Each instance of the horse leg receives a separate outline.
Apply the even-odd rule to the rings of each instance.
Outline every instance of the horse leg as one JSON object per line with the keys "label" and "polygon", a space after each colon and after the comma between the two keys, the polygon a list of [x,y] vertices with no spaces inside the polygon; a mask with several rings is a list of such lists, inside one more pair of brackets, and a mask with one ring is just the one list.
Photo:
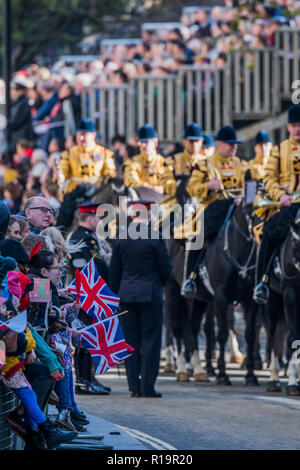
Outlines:
{"label": "horse leg", "polygon": [[228,313],[228,322],[229,330],[228,345],[231,353],[230,362],[233,363],[240,364],[243,362],[244,358],[243,354],[241,353],[239,349],[239,345],[237,340],[237,336],[234,329],[234,309],[232,305],[229,305],[227,315]]}
{"label": "horse leg", "polygon": [[296,292],[294,288],[290,287],[286,287],[283,294],[285,315],[287,320],[288,331],[287,344],[287,358],[289,362],[288,369],[287,368],[288,383],[286,389],[287,395],[298,396],[300,395],[300,387],[298,381],[297,382],[299,365],[298,361],[293,356],[293,350],[299,347],[298,342],[300,338],[300,321],[298,317],[298,311],[297,307],[299,304],[299,300]]}
{"label": "horse leg", "polygon": [[214,314],[213,307],[212,303],[209,303],[203,328],[205,333],[206,339],[206,351],[205,355],[206,361],[206,369],[208,377],[216,376],[215,370],[212,364],[212,359],[213,353],[215,346],[215,335]]}
{"label": "horse leg", "polygon": [[164,368],[164,372],[168,373],[175,372],[174,350],[173,339],[173,333],[171,325],[171,318],[170,320],[171,313],[169,309],[168,308],[164,308],[164,313],[165,335],[165,346],[166,362]]}
{"label": "horse leg", "polygon": [[203,312],[205,311],[206,304],[197,300],[194,300],[191,312],[191,316],[190,320],[192,335],[193,340],[191,350],[192,348],[191,363],[193,370],[193,374],[195,382],[209,382],[209,379],[205,371],[202,366],[199,354],[198,343],[198,336],[200,329],[203,316]]}
{"label": "horse leg", "polygon": [[254,352],[254,369],[257,370],[262,370],[263,368],[263,363],[260,352],[260,332],[262,327],[262,323],[258,322],[255,326],[255,333]]}
{"label": "horse leg", "polygon": [[228,301],[225,295],[222,291],[218,291],[220,292],[215,292],[215,303],[218,325],[218,331],[217,338],[220,348],[218,362],[218,367],[219,371],[217,377],[217,385],[232,385],[226,372],[225,355],[225,349],[228,337],[228,322],[227,317]]}
{"label": "horse leg", "polygon": [[270,289],[270,295],[269,300],[266,306],[266,315],[268,319],[268,326],[267,331],[268,341],[268,345],[270,356],[270,380],[267,386],[266,392],[281,392],[281,385],[279,379],[279,373],[280,369],[279,362],[277,354],[277,349],[275,343],[275,335],[276,331],[279,321],[281,313],[280,313],[283,309],[283,303],[282,296],[276,293]]}
{"label": "horse leg", "polygon": [[247,373],[245,379],[245,385],[259,385],[257,378],[254,373],[254,348],[255,338],[256,320],[256,316],[258,305],[252,301],[247,300],[247,301],[243,302],[243,308],[245,316],[246,325],[245,332],[245,338],[247,347],[246,358],[246,363]]}
{"label": "horse leg", "polygon": [[167,283],[164,289],[165,296],[164,311],[164,317],[166,329],[166,362],[164,372],[175,372],[175,366],[173,344],[173,338],[175,338],[175,343],[177,351],[177,357],[180,355],[182,347],[182,316],[180,306],[180,297],[178,294],[177,284],[172,277]]}

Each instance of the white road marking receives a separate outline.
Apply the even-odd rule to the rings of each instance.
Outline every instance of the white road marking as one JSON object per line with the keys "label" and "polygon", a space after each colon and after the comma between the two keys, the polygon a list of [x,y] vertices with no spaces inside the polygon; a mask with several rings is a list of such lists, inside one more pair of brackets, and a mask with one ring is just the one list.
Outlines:
{"label": "white road marking", "polygon": [[124,431],[133,436],[146,443],[150,444],[154,449],[159,450],[177,450],[176,448],[165,442],[150,435],[137,430],[118,425],[117,426],[119,427]]}
{"label": "white road marking", "polygon": [[273,397],[257,396],[252,397],[255,399],[261,400],[268,401],[284,405],[285,404],[287,405],[300,407],[300,400],[286,398],[280,397]]}

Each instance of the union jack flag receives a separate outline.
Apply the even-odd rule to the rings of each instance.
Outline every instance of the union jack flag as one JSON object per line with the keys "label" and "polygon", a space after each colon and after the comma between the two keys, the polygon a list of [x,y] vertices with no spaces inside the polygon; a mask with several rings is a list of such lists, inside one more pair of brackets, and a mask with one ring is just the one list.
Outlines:
{"label": "union jack flag", "polygon": [[[80,273],[80,301],[82,305],[82,309],[89,315],[94,318],[97,322],[109,317],[111,317],[119,305],[120,300],[118,296],[111,291],[103,279],[99,274],[93,257]],[[69,290],[76,296],[77,292],[75,278],[71,284],[70,283]]]}
{"label": "union jack flag", "polygon": [[125,342],[124,336],[118,318],[110,318],[102,322],[99,322],[80,330],[81,336],[81,345],[89,350],[93,360],[96,374],[103,374],[111,367],[121,362],[132,355],[133,348]]}

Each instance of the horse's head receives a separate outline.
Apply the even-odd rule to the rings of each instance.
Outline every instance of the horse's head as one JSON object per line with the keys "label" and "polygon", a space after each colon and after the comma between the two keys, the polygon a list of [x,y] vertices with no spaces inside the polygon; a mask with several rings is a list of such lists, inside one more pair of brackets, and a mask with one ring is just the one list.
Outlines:
{"label": "horse's head", "polygon": [[291,239],[292,247],[292,251],[294,256],[297,261],[300,261],[300,209],[299,209],[295,218],[290,224]]}

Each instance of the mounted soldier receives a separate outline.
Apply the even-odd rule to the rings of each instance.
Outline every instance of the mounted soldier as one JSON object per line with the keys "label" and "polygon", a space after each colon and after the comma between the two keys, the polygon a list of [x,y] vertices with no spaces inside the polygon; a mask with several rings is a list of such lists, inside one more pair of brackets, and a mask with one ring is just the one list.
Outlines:
{"label": "mounted soldier", "polygon": [[60,176],[60,182],[63,186],[64,193],[68,193],[74,190],[80,183],[88,183],[99,186],[110,177],[116,177],[116,169],[112,151],[96,143],[96,128],[94,122],[90,119],[83,119],[79,124],[76,135],[76,144],[70,150],[62,152],[59,164]]}
{"label": "mounted soldier", "polygon": [[[243,188],[245,167],[240,159],[236,156],[237,146],[241,141],[237,139],[235,130],[230,126],[224,126],[219,131],[216,137],[216,144],[217,150],[213,156],[202,160],[199,163],[193,170],[186,189],[189,194],[199,199],[204,206],[204,240],[206,243],[214,238],[218,233],[224,222],[229,209],[233,202],[239,205],[240,199],[234,196],[239,194]],[[189,250],[188,254],[186,270],[186,280],[182,287],[182,295],[188,295],[196,292],[196,285],[195,280],[197,276],[197,268],[203,255],[205,250],[201,249],[200,253],[195,250]]]}
{"label": "mounted soldier", "polygon": [[269,221],[264,225],[262,240],[259,250],[256,275],[257,279],[257,284],[254,290],[253,298],[257,303],[266,304],[269,296],[269,290],[268,285],[270,268],[277,253],[277,249],[281,242],[283,242],[288,233],[290,223],[296,215],[299,204],[291,204],[299,198],[300,182],[300,105],[293,105],[289,108],[288,115],[288,121],[287,128],[290,135],[288,139],[284,141],[278,146],[274,146],[271,154],[267,160],[263,180],[265,187],[269,194],[272,200],[270,204],[279,211],[271,217]]}
{"label": "mounted soldier", "polygon": [[162,192],[162,188],[160,180],[164,170],[164,157],[157,152],[158,140],[158,136],[154,127],[148,124],[146,124],[138,129],[138,142],[140,150],[140,153],[132,158],[125,161],[124,166],[124,185],[130,188],[144,187],[146,186],[155,187],[158,191]]}
{"label": "mounted soldier", "polygon": [[196,123],[192,123],[186,127],[183,138],[184,151],[182,152],[166,158],[164,163],[165,171],[162,177],[162,182],[165,195],[161,203],[167,203],[171,205],[176,202],[176,195],[178,186],[182,183],[185,187],[193,169],[204,157],[201,151],[203,140],[203,136],[201,128]]}

